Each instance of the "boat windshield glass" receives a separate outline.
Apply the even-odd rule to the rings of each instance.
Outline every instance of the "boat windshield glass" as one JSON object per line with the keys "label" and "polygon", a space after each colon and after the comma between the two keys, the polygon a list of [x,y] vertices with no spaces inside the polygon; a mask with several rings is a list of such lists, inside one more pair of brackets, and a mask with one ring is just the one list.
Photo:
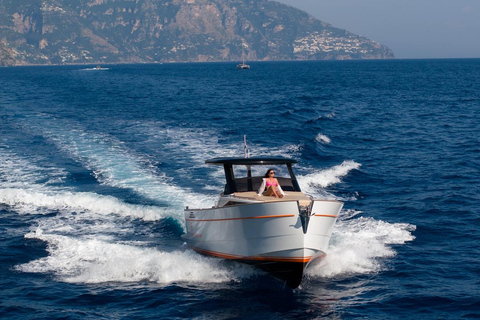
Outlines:
{"label": "boat windshield glass", "polygon": [[[251,177],[261,177],[263,178],[269,168],[273,169],[275,172],[275,177],[281,177],[290,178],[290,175],[286,166],[284,165],[251,165]],[[247,166],[243,165],[233,165],[234,174],[235,178],[243,178],[247,177]]]}

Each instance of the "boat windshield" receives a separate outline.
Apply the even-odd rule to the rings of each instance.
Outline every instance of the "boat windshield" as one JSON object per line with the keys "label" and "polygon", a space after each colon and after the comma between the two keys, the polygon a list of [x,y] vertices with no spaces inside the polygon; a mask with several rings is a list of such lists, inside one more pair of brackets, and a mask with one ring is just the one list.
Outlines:
{"label": "boat windshield", "polygon": [[292,170],[292,164],[297,162],[295,160],[279,157],[254,157],[250,158],[216,158],[205,161],[208,164],[218,164],[223,165],[226,179],[224,194],[231,194],[237,192],[242,192],[257,191],[261,185],[268,169],[275,169],[275,176],[283,190],[301,192],[299,185]]}
{"label": "boat windshield", "polygon": [[[250,166],[251,170],[251,177],[264,177],[268,169],[273,169],[275,172],[275,178],[282,177],[290,178],[290,175],[286,166],[278,165],[254,165]],[[244,178],[248,177],[248,171],[247,166],[243,165],[234,165],[233,168],[235,178]]]}
{"label": "boat windshield", "polygon": [[291,176],[289,168],[285,165],[275,164],[277,165],[245,165],[232,165],[233,176],[232,179],[227,182],[225,193],[257,191],[260,187],[267,171],[272,168],[275,172],[275,176],[284,191],[300,191],[297,183],[294,177]]}

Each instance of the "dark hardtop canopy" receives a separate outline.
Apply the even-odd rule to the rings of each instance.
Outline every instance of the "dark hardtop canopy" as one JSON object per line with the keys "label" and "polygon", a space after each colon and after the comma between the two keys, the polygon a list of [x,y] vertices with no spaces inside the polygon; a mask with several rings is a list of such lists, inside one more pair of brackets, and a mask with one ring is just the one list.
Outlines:
{"label": "dark hardtop canopy", "polygon": [[[257,191],[263,181],[263,177],[252,177],[250,166],[259,165],[286,165],[289,173],[291,177],[277,177],[278,181],[284,191],[301,191],[295,176],[292,170],[291,165],[298,162],[295,160],[282,157],[262,157],[240,158],[227,157],[225,158],[215,158],[206,161],[206,164],[223,165],[225,173],[226,182],[225,187],[224,194],[230,194],[237,192]],[[233,166],[242,165],[247,166],[247,177],[235,178]]]}
{"label": "dark hardtop canopy", "polygon": [[239,165],[264,165],[293,164],[298,162],[292,159],[280,157],[259,157],[243,158],[227,157],[225,158],[217,158],[211,159],[206,161],[206,164],[219,164],[224,165],[222,164]]}

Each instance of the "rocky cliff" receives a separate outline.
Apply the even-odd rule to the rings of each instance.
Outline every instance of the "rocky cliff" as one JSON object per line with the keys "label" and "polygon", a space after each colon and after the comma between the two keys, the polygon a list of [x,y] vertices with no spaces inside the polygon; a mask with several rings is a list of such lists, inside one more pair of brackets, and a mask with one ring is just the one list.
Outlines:
{"label": "rocky cliff", "polygon": [[273,1],[262,0],[50,0],[0,0],[0,65],[53,64],[88,63],[95,64],[106,63],[218,61],[239,61],[243,52],[247,60],[306,60],[335,59],[377,59],[392,58],[394,53],[390,49],[368,39],[334,27],[316,19],[301,10]]}

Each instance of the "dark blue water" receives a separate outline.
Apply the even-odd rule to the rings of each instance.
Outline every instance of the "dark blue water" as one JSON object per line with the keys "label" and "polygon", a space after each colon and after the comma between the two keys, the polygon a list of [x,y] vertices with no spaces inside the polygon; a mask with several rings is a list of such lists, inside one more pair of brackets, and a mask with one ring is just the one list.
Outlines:
{"label": "dark blue water", "polygon": [[[480,215],[480,60],[410,60],[402,61],[302,62],[251,63],[252,70],[236,70],[234,64],[113,65],[102,71],[84,70],[84,66],[54,67],[20,67],[0,69],[0,317],[11,319],[138,319],[176,318],[215,319],[312,319],[326,317],[336,319],[441,319],[480,318]],[[310,267],[301,287],[292,291],[260,271],[244,265],[200,256],[186,248],[181,239],[184,229],[183,208],[212,206],[224,183],[221,170],[203,165],[206,159],[221,156],[243,156],[243,135],[247,135],[251,155],[279,155],[298,159],[296,171],[303,190],[318,198],[339,199],[346,202],[331,240],[327,259]]]}

